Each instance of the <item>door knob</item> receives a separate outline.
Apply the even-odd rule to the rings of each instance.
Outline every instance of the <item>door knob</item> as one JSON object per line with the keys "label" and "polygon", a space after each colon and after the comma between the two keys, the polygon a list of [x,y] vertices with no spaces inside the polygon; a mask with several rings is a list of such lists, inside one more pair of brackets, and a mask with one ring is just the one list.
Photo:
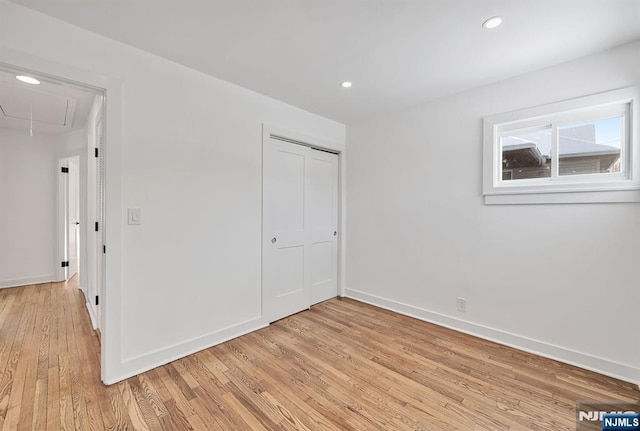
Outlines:
{"label": "door knob", "polygon": [[275,237],[271,239],[271,243],[276,243],[277,240],[276,237]]}
{"label": "door knob", "polygon": [[79,225],[80,223],[76,221],[75,224],[75,225]]}
{"label": "door knob", "polygon": [[333,234],[335,236],[337,236],[337,231],[334,231]]}

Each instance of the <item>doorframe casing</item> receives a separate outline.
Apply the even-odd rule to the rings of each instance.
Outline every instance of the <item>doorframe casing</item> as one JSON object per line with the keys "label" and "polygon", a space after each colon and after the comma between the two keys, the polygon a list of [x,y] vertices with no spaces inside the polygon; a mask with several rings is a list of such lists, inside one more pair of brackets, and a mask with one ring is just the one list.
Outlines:
{"label": "doorframe casing", "polygon": [[104,71],[57,62],[53,60],[25,52],[0,46],[0,67],[48,78],[57,81],[72,84],[102,92],[104,96],[103,109],[103,119],[105,150],[103,155],[105,167],[104,176],[104,243],[109,245],[108,254],[103,256],[104,268],[100,289],[100,297],[102,312],[100,317],[101,339],[100,359],[101,367],[101,380],[106,384],[111,384],[131,375],[132,367],[122,360],[121,304],[122,300],[121,279],[122,230],[120,219],[122,205],[121,182],[121,172],[123,100],[123,84],[121,79],[108,75]]}
{"label": "doorframe casing", "polygon": [[264,260],[263,240],[264,236],[264,198],[263,194],[264,184],[264,148],[269,139],[274,136],[295,144],[314,148],[327,150],[337,153],[339,169],[338,176],[338,231],[337,293],[337,297],[344,297],[346,288],[345,284],[346,236],[347,232],[346,225],[346,161],[347,153],[345,143],[322,139],[311,135],[296,131],[279,127],[269,123],[262,123],[261,162],[260,172],[261,184],[261,220],[260,239],[261,261],[260,266],[261,282],[261,316],[265,317],[264,302],[264,286],[263,282]]}
{"label": "doorframe casing", "polygon": [[100,98],[98,107],[95,112],[91,109],[91,114],[95,116],[95,124],[91,134],[93,141],[89,142],[88,151],[97,149],[99,157],[94,154],[88,154],[87,160],[87,186],[91,188],[91,198],[87,192],[87,217],[92,216],[93,223],[98,223],[98,229],[92,228],[91,232],[87,232],[87,242],[92,245],[93,251],[88,257],[87,265],[92,267],[91,279],[87,279],[87,307],[95,329],[102,331],[102,308],[96,299],[104,298],[105,254],[102,249],[106,243],[105,231],[104,170],[104,138],[105,131],[104,126],[104,112],[105,98],[103,93]]}

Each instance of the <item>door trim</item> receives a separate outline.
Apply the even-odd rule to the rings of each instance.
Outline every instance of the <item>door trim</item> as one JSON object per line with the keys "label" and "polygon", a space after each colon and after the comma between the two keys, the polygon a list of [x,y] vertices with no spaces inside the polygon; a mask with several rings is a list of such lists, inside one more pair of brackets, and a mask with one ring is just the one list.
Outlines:
{"label": "door trim", "polygon": [[303,133],[282,128],[269,123],[262,123],[261,159],[261,169],[260,173],[261,183],[261,232],[260,239],[261,261],[261,316],[265,317],[264,302],[264,289],[262,276],[264,268],[263,244],[264,232],[263,218],[264,214],[264,198],[263,194],[264,180],[264,147],[270,138],[309,147],[318,150],[337,154],[339,159],[338,188],[338,244],[337,295],[341,297],[345,296],[345,263],[346,253],[345,240],[347,231],[346,225],[346,143],[322,139]]}
{"label": "door trim", "polygon": [[[340,150],[336,150],[328,148],[323,147],[319,147],[315,144],[310,143],[285,137],[275,133],[269,133],[268,138],[273,139],[298,145],[306,146],[312,149],[338,155],[340,154]],[[263,143],[264,145],[264,140]]]}
{"label": "door trim", "polygon": [[89,69],[58,62],[22,51],[0,46],[0,68],[16,71],[27,74],[33,74],[66,84],[83,87],[103,95],[104,137],[105,141],[104,204],[105,213],[104,228],[104,239],[109,242],[109,258],[104,257],[104,269],[100,289],[102,293],[101,299],[102,313],[100,318],[101,338],[100,360],[101,366],[101,380],[108,385],[130,376],[134,366],[122,361],[121,348],[121,340],[123,336],[121,332],[121,258],[122,230],[120,224],[122,202],[121,189],[121,169],[123,98],[123,80],[98,69]]}

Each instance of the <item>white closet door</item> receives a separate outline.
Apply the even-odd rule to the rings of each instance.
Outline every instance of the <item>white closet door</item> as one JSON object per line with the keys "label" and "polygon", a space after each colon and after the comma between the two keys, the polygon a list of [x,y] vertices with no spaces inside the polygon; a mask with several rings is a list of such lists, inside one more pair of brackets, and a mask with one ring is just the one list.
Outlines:
{"label": "white closet door", "polygon": [[337,228],[337,156],[304,146],[269,138],[263,148],[263,314],[271,322],[306,309],[313,303],[337,296],[337,236],[333,234]]}
{"label": "white closet door", "polygon": [[310,264],[311,305],[335,297],[337,293],[337,249],[338,201],[338,155],[311,149],[308,161],[308,185],[307,189],[309,208],[308,214]]}
{"label": "white closet door", "polygon": [[264,147],[263,158],[263,313],[271,322],[308,308],[310,304],[310,281],[307,276],[309,255],[307,245],[305,227],[305,209],[306,205],[305,182],[308,148],[298,145],[269,139]]}

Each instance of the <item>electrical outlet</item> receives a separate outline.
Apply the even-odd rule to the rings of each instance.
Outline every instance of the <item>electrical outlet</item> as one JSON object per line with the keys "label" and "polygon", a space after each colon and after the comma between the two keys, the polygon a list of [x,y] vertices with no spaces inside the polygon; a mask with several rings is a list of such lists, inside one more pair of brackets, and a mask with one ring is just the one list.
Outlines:
{"label": "electrical outlet", "polygon": [[458,297],[457,300],[457,310],[460,312],[466,312],[466,299],[461,297]]}

